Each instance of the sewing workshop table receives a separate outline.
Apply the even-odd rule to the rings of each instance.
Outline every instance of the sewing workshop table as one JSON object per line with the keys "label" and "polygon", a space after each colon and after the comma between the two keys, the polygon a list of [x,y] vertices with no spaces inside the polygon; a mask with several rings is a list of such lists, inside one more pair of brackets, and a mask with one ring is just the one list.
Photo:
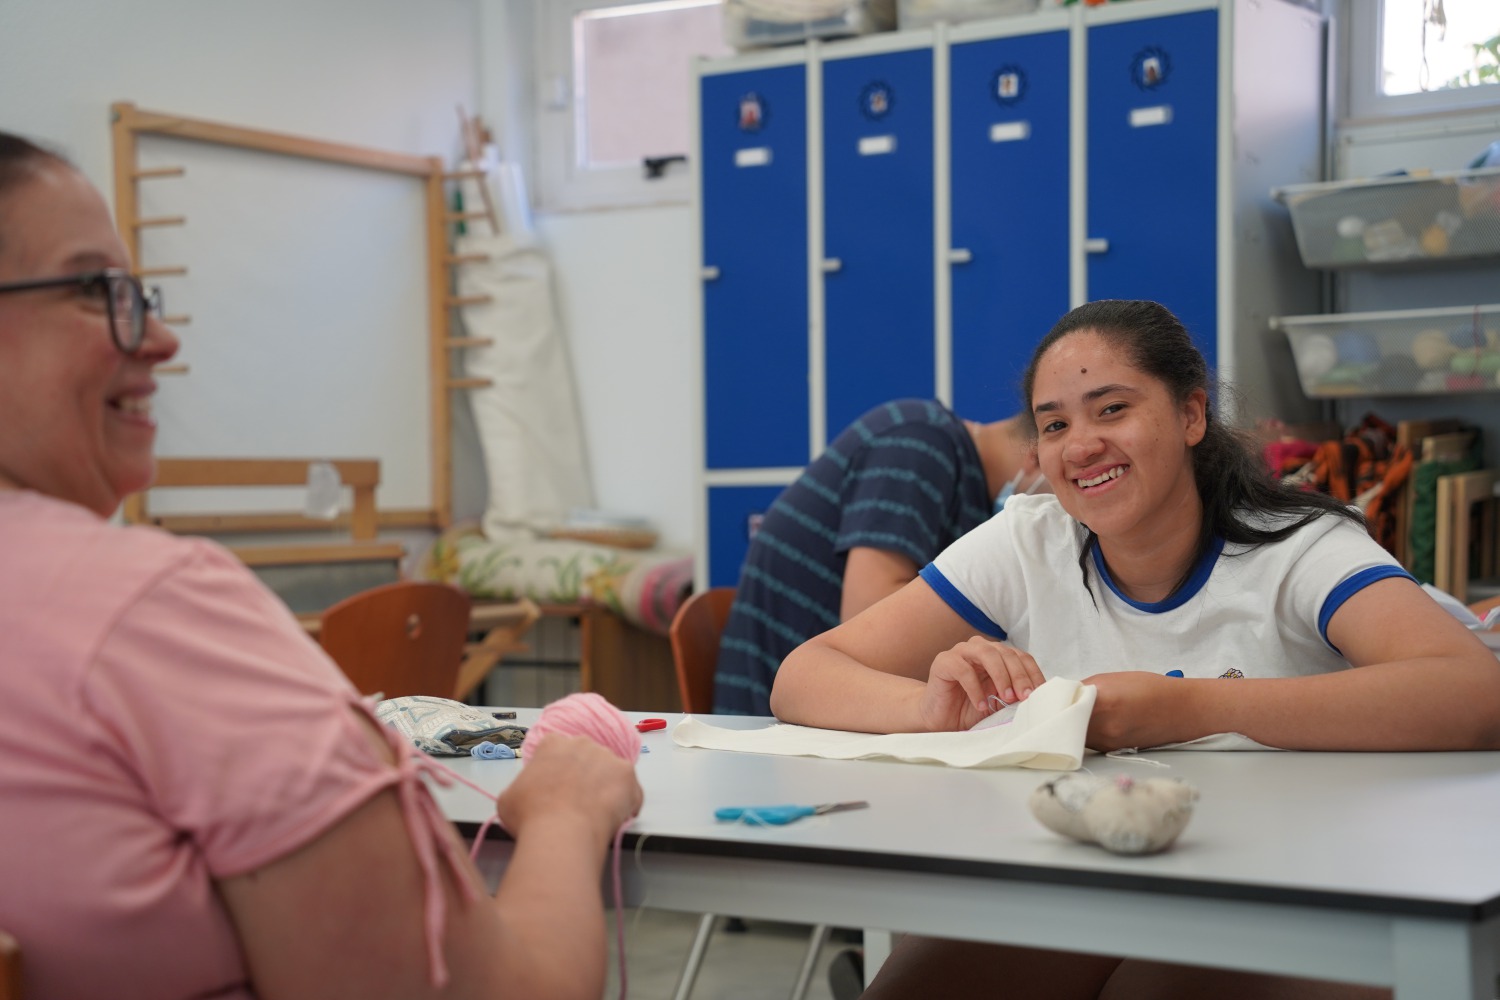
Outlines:
{"label": "sewing workshop table", "polygon": [[[1030,816],[1026,798],[1054,773],[1016,768],[974,770],[878,761],[837,761],[677,748],[669,733],[681,716],[667,715],[668,730],[648,733],[638,769],[646,804],[624,843],[625,905],[849,927],[866,927],[1395,986],[1397,1000],[1489,1000],[1494,996],[1500,935],[1500,753],[1150,753],[1168,768],[1091,755],[1084,764],[1094,774],[1183,778],[1201,791],[1194,817],[1174,848],[1154,857],[1121,857],[1053,835]],[[715,822],[712,810],[725,805],[808,804],[865,799],[870,808],[804,819],[780,828]],[[457,786],[436,790],[442,809],[470,837],[493,806],[474,791]],[[522,767],[517,761],[461,759],[454,769],[497,793]],[[509,857],[511,842],[492,831],[481,857],[493,871]],[[708,717],[714,724],[743,729],[770,724],[766,719]],[[538,713],[522,709],[522,725]]]}

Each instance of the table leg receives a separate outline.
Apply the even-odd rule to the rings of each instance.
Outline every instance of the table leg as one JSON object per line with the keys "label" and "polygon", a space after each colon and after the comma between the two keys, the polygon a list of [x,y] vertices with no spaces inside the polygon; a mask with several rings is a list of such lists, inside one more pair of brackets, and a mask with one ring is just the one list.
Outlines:
{"label": "table leg", "polygon": [[1395,1000],[1494,1000],[1496,993],[1496,951],[1500,944],[1500,927],[1494,919],[1477,925],[1421,918],[1406,918],[1395,921],[1392,934],[1393,983]]}
{"label": "table leg", "polygon": [[892,948],[894,935],[892,931],[865,928],[863,932],[864,952],[864,974],[866,987],[871,982],[889,956]]}

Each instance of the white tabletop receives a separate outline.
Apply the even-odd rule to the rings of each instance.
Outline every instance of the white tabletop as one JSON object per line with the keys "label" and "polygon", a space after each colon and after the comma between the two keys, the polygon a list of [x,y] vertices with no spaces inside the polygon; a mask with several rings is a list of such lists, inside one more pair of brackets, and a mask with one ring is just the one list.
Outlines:
{"label": "white tabletop", "polygon": [[[666,716],[668,729],[647,734],[638,770],[646,802],[625,843],[640,848],[636,873],[651,904],[660,906],[671,889],[681,907],[945,934],[965,929],[951,913],[974,890],[987,927],[963,935],[1060,946],[1259,968],[1279,961],[1285,971],[1397,984],[1413,996],[1488,996],[1500,928],[1500,753],[1361,754],[1160,752],[1142,755],[1169,766],[1161,769],[1127,758],[1088,757],[1084,767],[1099,775],[1170,776],[1194,783],[1201,796],[1187,829],[1173,848],[1157,856],[1123,857],[1060,837],[1041,826],[1025,806],[1029,794],[1056,773],[1014,768],[977,770],[881,761],[840,761],[745,754],[676,747],[669,732],[680,716]],[[870,808],[804,819],[782,828],[715,822],[715,807],[867,800]],[[1097,942],[1075,939],[1085,893],[1093,910],[1119,900],[1130,923],[1150,908],[1177,939],[1202,939],[1191,947],[1099,925]],[[468,788],[437,790],[446,815],[470,830],[491,813],[492,803]],[[459,759],[451,766],[470,780],[497,792],[525,765],[516,761]],[[1201,949],[1221,928],[1192,933],[1193,920],[1230,915],[1245,922],[1239,937],[1206,956]],[[1056,904],[1058,925],[1050,934],[1032,918],[1006,931],[994,888],[1035,918]],[[1463,961],[1450,986],[1433,985],[1433,970],[1400,955],[1417,950],[1438,970]],[[745,882],[782,876],[781,900],[757,900]],[[736,891],[736,901],[702,899],[685,885],[695,877],[717,892]],[[766,725],[771,720],[722,717],[709,720],[735,729]],[[848,919],[858,906],[884,906],[882,913]],[[823,887],[816,895],[797,892],[810,879]],[[672,881],[673,864],[681,864],[682,887]]]}

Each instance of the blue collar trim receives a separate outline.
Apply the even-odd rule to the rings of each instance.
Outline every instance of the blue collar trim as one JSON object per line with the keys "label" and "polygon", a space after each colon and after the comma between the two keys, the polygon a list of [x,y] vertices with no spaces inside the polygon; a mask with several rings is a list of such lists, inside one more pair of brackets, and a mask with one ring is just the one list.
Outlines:
{"label": "blue collar trim", "polygon": [[1161,602],[1138,602],[1128,597],[1121,591],[1112,578],[1096,539],[1092,546],[1093,562],[1099,575],[1107,587],[1121,600],[1133,608],[1146,613],[1157,614],[1174,610],[1193,598],[1206,584],[1225,545],[1225,538],[1216,535],[1184,584]]}

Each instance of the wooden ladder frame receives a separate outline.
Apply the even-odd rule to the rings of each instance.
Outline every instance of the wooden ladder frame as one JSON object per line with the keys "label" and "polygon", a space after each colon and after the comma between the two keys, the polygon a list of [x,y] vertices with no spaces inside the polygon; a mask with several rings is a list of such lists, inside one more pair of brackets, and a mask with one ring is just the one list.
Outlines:
{"label": "wooden ladder frame", "polygon": [[[488,380],[452,376],[450,352],[472,345],[466,339],[453,336],[454,310],[464,304],[453,297],[448,269],[459,264],[450,251],[447,226],[464,218],[448,211],[444,183],[454,175],[445,173],[442,159],[378,150],[229,125],[179,115],[142,110],[127,101],[111,104],[116,223],[139,276],[186,273],[186,267],[141,268],[140,232],[145,227],[183,223],[182,218],[142,219],[139,213],[138,184],[143,180],[180,175],[182,168],[141,169],[138,164],[138,142],[141,135],[157,135],[333,163],[413,178],[424,185],[426,228],[425,278],[427,283],[430,402],[430,508],[378,511],[378,525],[393,528],[431,527],[444,530],[452,523],[452,463],[450,393],[489,384]],[[217,529],[228,531],[286,531],[328,526],[309,523],[289,527],[284,514],[226,514],[214,516]],[[124,518],[133,524],[148,521],[144,493],[126,498]]]}

